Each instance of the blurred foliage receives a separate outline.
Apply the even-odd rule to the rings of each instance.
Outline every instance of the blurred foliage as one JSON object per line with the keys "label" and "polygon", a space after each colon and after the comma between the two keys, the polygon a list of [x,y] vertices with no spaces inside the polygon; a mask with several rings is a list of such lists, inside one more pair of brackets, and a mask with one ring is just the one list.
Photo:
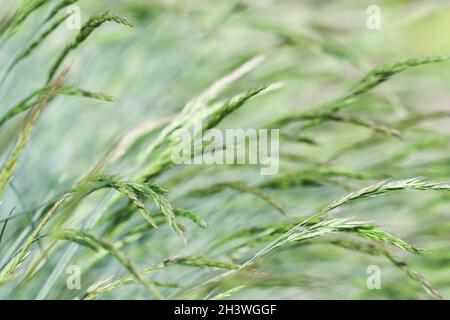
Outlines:
{"label": "blurred foliage", "polygon": [[[304,222],[339,197],[390,178],[398,180],[422,176],[431,180],[450,181],[450,112],[449,105],[450,61],[412,67],[351,98],[339,112],[318,120],[316,112],[339,100],[373,68],[409,58],[439,56],[450,53],[450,41],[447,35],[450,5],[444,1],[384,0],[376,2],[382,13],[382,30],[366,29],[367,9],[372,1],[207,0],[87,0],[71,1],[81,8],[82,24],[106,12],[131,20],[133,28],[107,22],[84,38],[62,24],[55,24],[55,29],[9,72],[10,66],[52,23],[43,23],[61,1],[2,0],[0,15],[0,119],[35,92],[33,105],[45,102],[0,204],[0,299],[62,299],[85,298],[124,299],[165,298],[310,299],[431,299],[429,284],[447,299],[450,295],[450,194],[446,191],[408,190],[348,203],[334,210],[327,222],[347,223],[344,217],[355,217],[427,251],[415,255],[374,239],[364,239],[333,225],[323,236],[280,247],[258,257],[277,236],[282,236],[300,223],[302,236],[313,233],[322,221]],[[254,166],[168,166],[163,160],[171,148],[164,139],[157,143],[174,114],[217,81],[256,56],[265,56],[258,66],[206,100],[211,107],[235,97],[247,97],[270,84],[283,82],[283,87],[253,98],[229,112],[225,107],[212,115],[219,128],[267,128],[280,119],[289,119],[282,127],[280,174],[264,178]],[[7,163],[29,117],[25,111],[0,124],[0,164]],[[62,66],[70,68],[65,78],[66,93],[48,92],[47,76],[55,60],[70,46]],[[66,289],[67,266],[81,266],[81,290]],[[381,267],[381,290],[369,290],[366,285],[369,265]],[[114,181],[114,185],[91,185],[99,173]],[[299,115],[314,115],[312,126],[292,120]],[[138,138],[121,153],[113,153],[123,147],[123,137]],[[160,226],[155,230],[139,213],[140,209]],[[50,20],[54,22],[66,13],[64,7]],[[173,229],[188,240],[185,245]],[[237,231],[243,236],[229,239]]]}

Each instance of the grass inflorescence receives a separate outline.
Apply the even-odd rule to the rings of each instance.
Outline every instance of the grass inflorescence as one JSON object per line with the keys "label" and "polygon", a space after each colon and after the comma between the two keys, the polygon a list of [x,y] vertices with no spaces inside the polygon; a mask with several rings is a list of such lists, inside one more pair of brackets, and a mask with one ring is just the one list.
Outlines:
{"label": "grass inflorescence", "polygon": [[[67,39],[58,52],[47,49],[70,15],[64,10],[74,4],[85,5],[79,0],[25,0],[0,20],[0,50],[15,50],[5,67],[0,92],[6,96],[0,115],[0,214],[0,292],[12,292],[12,298],[100,299],[105,298],[171,298],[206,299],[249,298],[254,291],[264,298],[280,292],[297,296],[300,291],[312,297],[446,298],[449,293],[447,263],[450,255],[448,218],[449,160],[445,151],[450,145],[446,129],[450,113],[445,110],[412,110],[420,93],[412,69],[427,74],[435,62],[444,67],[449,55],[426,55],[373,65],[357,60],[357,53],[328,39],[328,32],[318,27],[307,34],[258,16],[243,26],[229,17],[248,14],[247,5],[234,7],[204,30],[203,15],[191,14],[186,4],[158,6],[151,11],[146,4],[135,5],[152,13],[148,17],[129,4],[111,4],[133,19],[107,12],[99,15],[91,12],[73,39]],[[174,164],[172,154],[181,144],[194,142],[173,140],[178,129],[191,129],[201,121],[205,131],[223,127],[266,127],[280,129],[280,172],[273,176],[259,176],[251,165],[189,166]],[[96,40],[108,63],[93,65],[79,49],[106,22],[134,28],[120,44],[108,35]],[[233,50],[221,52],[208,45],[226,34],[230,23],[266,38],[262,49],[243,33],[236,35],[238,41],[248,41],[251,49],[236,55]],[[312,108],[294,108],[304,97],[298,93],[314,89],[323,79],[344,85],[337,97],[313,104]],[[45,69],[42,84],[9,89],[22,78],[21,68],[37,61],[44,54],[51,54],[50,65],[39,64]],[[383,267],[383,290],[371,292],[365,287],[365,267],[375,264]],[[81,267],[83,280],[80,292],[65,289],[64,269],[71,263]],[[189,58],[168,59],[166,50],[182,54],[185,36],[193,44],[208,44],[191,51]],[[113,109],[66,108],[61,101],[87,105],[94,100],[114,104]],[[334,62],[299,70],[303,62],[292,58],[298,54]],[[65,68],[67,57],[78,53],[90,66]],[[394,75],[405,82],[398,95],[387,87]],[[333,69],[335,63],[363,75],[348,80],[341,69]],[[90,88],[92,83],[112,91],[117,98]],[[430,121],[444,121],[444,126],[427,126]],[[397,119],[386,110],[406,113]],[[22,94],[8,100],[8,90]],[[218,67],[221,56],[229,62]],[[174,17],[185,22],[174,26]],[[190,29],[189,35],[181,33],[183,27]],[[168,109],[184,100],[180,108]],[[203,145],[198,152],[209,152]],[[171,72],[158,74],[167,67]],[[206,59],[205,52],[215,53]]]}

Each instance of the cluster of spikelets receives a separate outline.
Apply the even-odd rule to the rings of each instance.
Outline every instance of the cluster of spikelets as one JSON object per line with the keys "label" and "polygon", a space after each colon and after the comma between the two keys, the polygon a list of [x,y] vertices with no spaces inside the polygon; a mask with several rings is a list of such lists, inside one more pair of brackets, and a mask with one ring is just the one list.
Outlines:
{"label": "cluster of spikelets", "polygon": [[[0,268],[0,286],[16,283],[18,287],[25,287],[43,265],[43,256],[34,252],[34,246],[42,236],[48,236],[53,239],[46,251],[49,255],[61,241],[69,241],[97,252],[91,266],[107,254],[116,259],[131,274],[125,278],[103,280],[92,284],[81,298],[93,299],[133,282],[138,282],[148,290],[149,297],[161,299],[166,298],[159,288],[176,288],[182,296],[189,297],[190,289],[196,289],[195,293],[208,292],[221,282],[241,272],[252,272],[255,261],[282,248],[308,244],[319,239],[335,245],[375,256],[384,256],[432,295],[441,297],[440,293],[421,275],[393,254],[391,246],[415,254],[421,254],[423,249],[418,248],[368,222],[334,216],[335,209],[367,197],[380,196],[409,189],[422,190],[450,191],[450,185],[419,178],[383,181],[344,195],[310,217],[289,216],[288,222],[239,230],[213,244],[218,247],[240,239],[240,244],[228,250],[222,260],[199,256],[173,257],[141,270],[125,252],[127,243],[166,222],[186,242],[185,229],[179,218],[186,219],[201,228],[208,228],[207,223],[197,214],[185,208],[175,208],[167,199],[168,191],[152,182],[174,166],[170,156],[176,144],[170,137],[178,128],[190,128],[195,121],[204,121],[206,130],[216,127],[230,114],[245,106],[247,101],[282,86],[278,83],[266,84],[222,101],[216,101],[229,85],[249,72],[262,62],[262,56],[250,60],[212,85],[200,95],[189,102],[173,117],[155,122],[144,130],[129,133],[100,159],[97,165],[71,188],[40,208],[40,219],[20,245]],[[128,26],[133,26],[127,19],[108,13],[90,18],[80,29],[78,35],[63,48],[51,66],[44,86],[30,94],[0,117],[0,128],[21,113],[26,113],[21,131],[14,144],[13,150],[0,169],[0,200],[4,196],[35,125],[45,108],[59,95],[79,96],[104,101],[115,101],[108,95],[73,87],[65,83],[65,76],[71,69],[66,68],[59,72],[69,54],[76,50],[98,28],[107,22]],[[394,127],[368,119],[342,115],[340,111],[351,105],[361,96],[398,73],[415,66],[447,60],[447,56],[408,59],[378,67],[371,71],[339,98],[316,107],[313,111],[294,113],[273,122],[270,126],[281,129],[294,122],[302,122],[302,130],[330,121],[338,121],[366,127],[379,133],[398,138],[402,136],[400,130],[409,125],[414,119]],[[234,181],[222,182],[192,191],[187,196],[206,198],[227,188],[258,197],[284,215],[288,213],[281,202],[270,195],[270,190],[323,181],[328,177],[367,179],[375,178],[369,173],[357,172],[347,168],[317,165],[303,171],[270,178],[256,185],[250,181]],[[64,221],[74,213],[81,202],[91,194],[104,189],[111,189],[117,192],[104,215],[107,226],[99,231],[68,228]],[[146,275],[173,265],[182,265],[193,268],[215,268],[225,270],[218,275],[187,288],[175,283],[152,280]],[[65,8],[78,0],[59,1],[39,28],[43,29],[33,42],[16,57],[6,71],[7,77],[21,61],[28,58],[69,17],[63,13]],[[122,157],[142,138],[152,132],[157,133],[156,138],[143,147],[136,161],[136,177],[130,181],[122,181],[120,171],[113,175],[105,175],[106,168],[113,162]],[[52,1],[25,0],[17,12],[3,21],[0,29],[1,45],[13,37],[30,15]],[[141,214],[146,224],[133,229],[118,242],[110,239],[116,225],[128,220],[137,212]],[[342,239],[329,240],[326,236],[331,234],[350,234],[369,241]],[[225,298],[243,289],[242,285],[208,298],[216,299]],[[1,240],[12,216],[2,220]],[[243,259],[245,253],[257,250],[250,259]],[[154,213],[148,208],[151,201],[155,205]],[[125,205],[116,206],[126,198]],[[303,139],[302,143],[315,143]],[[55,219],[61,215],[66,219]]]}

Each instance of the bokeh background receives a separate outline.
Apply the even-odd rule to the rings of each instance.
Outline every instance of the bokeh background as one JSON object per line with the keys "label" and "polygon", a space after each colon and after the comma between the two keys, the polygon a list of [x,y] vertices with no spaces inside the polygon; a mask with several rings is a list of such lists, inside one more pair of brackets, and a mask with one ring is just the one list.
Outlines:
{"label": "bokeh background", "polygon": [[[118,138],[149,121],[172,114],[214,82],[254,56],[262,55],[266,58],[255,70],[232,84],[220,97],[228,97],[265,83],[284,82],[283,88],[254,99],[220,125],[224,128],[263,128],[277,118],[314,107],[337,97],[375,66],[410,57],[450,53],[449,23],[450,7],[449,1],[319,1],[259,0],[235,1],[79,0],[83,21],[106,10],[130,19],[135,28],[106,24],[101,27],[65,61],[72,66],[66,83],[88,90],[105,92],[117,98],[112,104],[78,97],[59,97],[48,106],[35,128],[0,208],[0,219],[6,218],[12,209],[27,213],[10,221],[0,247],[0,265],[14,252],[30,226],[30,219],[38,219],[37,208],[65,190],[95,165]],[[232,278],[213,294],[242,284],[248,286],[231,297],[242,299],[429,299],[428,294],[385,258],[367,255],[318,242],[282,251],[263,259],[256,266],[265,276],[256,281],[249,275]],[[374,172],[375,179],[335,179],[353,189],[387,178],[410,178],[420,176],[443,181],[450,180],[450,120],[443,116],[403,129],[404,140],[381,135],[375,143],[354,144],[374,135],[370,129],[345,123],[329,122],[302,132],[302,136],[314,140],[314,145],[282,140],[281,151],[298,157],[281,162],[280,175],[311,167],[311,163],[326,163],[360,172]],[[167,225],[146,234],[127,245],[126,252],[141,267],[178,255],[203,255],[214,258],[229,258],[227,248],[216,248],[211,244],[229,233],[246,227],[282,222],[284,218],[260,199],[245,193],[229,190],[202,199],[186,196],[189,191],[219,182],[245,179],[255,184],[265,179],[253,168],[179,166],[167,172],[154,181],[170,189],[169,198],[174,204],[194,210],[209,223],[206,231],[187,224],[188,245],[183,245]],[[364,200],[345,207],[339,214],[373,222],[413,244],[431,251],[419,256],[396,252],[446,296],[450,296],[449,195],[444,192],[407,191],[384,197]],[[409,69],[364,95],[342,113],[348,115],[365,117],[387,124],[395,124],[417,113],[449,112],[450,61]],[[93,267],[85,268],[98,253],[72,243],[62,243],[47,259],[25,289],[17,289],[17,282],[0,288],[0,297],[4,299],[28,298],[76,299],[94,282],[113,276],[117,278],[128,274],[112,257],[102,257]],[[0,85],[0,115],[45,82],[48,69],[65,44],[76,36],[77,30],[68,30],[63,24],[32,56],[21,63]],[[269,192],[287,208],[289,216],[309,216],[348,190],[338,183],[324,181],[314,184],[300,184]],[[22,27],[0,50],[0,76],[16,55],[36,34],[36,29],[56,1],[50,1],[31,16]],[[89,196],[69,220],[70,227],[89,230],[100,222],[114,191]],[[201,270],[175,266],[155,273],[154,279],[193,285],[220,273],[214,269]],[[22,115],[0,128],[0,161],[7,159]],[[107,169],[108,173],[132,178],[136,170],[136,153],[131,152]],[[146,299],[149,294],[136,283],[103,295],[108,299]],[[82,270],[82,291],[65,289],[67,265],[80,265]],[[366,285],[368,265],[378,265],[382,271],[382,289],[370,291]],[[368,5],[378,5],[381,10],[381,30],[369,30],[366,26]],[[17,8],[19,1],[1,0],[0,11],[2,17]],[[178,289],[163,289],[168,298],[181,297]],[[128,222],[128,227],[142,223],[138,215]],[[120,231],[113,240],[122,240]],[[40,245],[45,248],[47,243],[45,237]],[[34,255],[40,254],[36,244]]]}

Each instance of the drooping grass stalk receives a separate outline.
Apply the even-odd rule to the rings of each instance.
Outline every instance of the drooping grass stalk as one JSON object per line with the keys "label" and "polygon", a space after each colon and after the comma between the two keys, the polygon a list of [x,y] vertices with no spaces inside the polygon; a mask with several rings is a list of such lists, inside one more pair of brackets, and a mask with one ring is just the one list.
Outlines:
{"label": "drooping grass stalk", "polygon": [[102,25],[107,22],[113,22],[131,27],[133,26],[126,18],[117,16],[118,15],[112,15],[107,12],[104,14],[90,18],[81,28],[77,36],[74,41],[66,46],[57,58],[51,67],[48,74],[47,83],[51,81],[58,69],[65,59],[69,53],[77,48],[98,28]]}
{"label": "drooping grass stalk", "polygon": [[[303,231],[313,238],[325,235],[338,232],[349,233],[377,242],[384,242],[409,252],[416,254],[420,253],[424,250],[415,247],[407,243],[403,240],[385,231],[377,229],[374,225],[366,222],[354,221],[350,218],[340,218],[337,220],[322,218],[319,216],[313,216],[298,223],[292,223],[277,225],[271,225],[263,227],[244,229],[228,236],[215,245],[223,244],[241,237],[252,237],[252,239],[238,246],[235,250],[241,250],[244,248],[249,248],[272,241],[279,243],[270,250],[294,242],[298,242],[306,240]],[[296,227],[303,232],[298,233]]]}
{"label": "drooping grass stalk", "polygon": [[215,82],[198,96],[186,103],[181,110],[165,128],[160,133],[156,139],[143,151],[139,157],[143,163],[152,153],[152,152],[162,145],[175,130],[192,122],[193,118],[201,121],[204,112],[208,109],[208,105],[212,100],[216,98],[232,83],[247,74],[255,68],[264,60],[264,56],[256,56],[243,64],[235,70]]}
{"label": "drooping grass stalk", "polygon": [[[274,83],[269,85],[264,85],[248,91],[225,101],[219,102],[205,110],[200,110],[198,115],[189,117],[177,125],[177,128],[183,125],[184,127],[188,128],[193,125],[194,121],[204,121],[204,130],[205,132],[221,123],[227,116],[244,106],[249,100],[258,96],[278,89],[282,87],[282,83]],[[194,139],[194,137],[189,141],[176,142],[170,141],[169,145],[147,169],[141,179],[143,181],[149,181],[164,171],[173,166],[171,157],[173,148],[180,143],[184,143],[191,144]],[[154,147],[147,149],[140,155],[140,159],[146,159],[154,149]],[[196,152],[204,152],[204,148]],[[168,133],[163,140],[167,139]],[[194,157],[195,153],[191,156]]]}
{"label": "drooping grass stalk", "polygon": [[[408,244],[404,241],[384,231],[377,230],[371,223],[355,221],[350,218],[339,218],[323,219],[318,215],[314,215],[298,224],[290,225],[281,225],[278,230],[270,226],[268,230],[265,230],[260,240],[264,243],[271,242],[262,249],[258,251],[255,255],[240,266],[239,269],[226,272],[218,276],[208,280],[196,286],[193,290],[197,290],[215,283],[231,276],[236,273],[249,267],[257,261],[277,249],[293,244],[297,244],[304,241],[342,232],[350,232],[370,240],[382,241],[408,251],[415,253],[422,251]],[[255,238],[248,242],[253,245]]]}
{"label": "drooping grass stalk", "polygon": [[180,236],[185,242],[186,240],[184,234],[184,228],[178,221],[174,212],[174,209],[164,196],[167,191],[156,185],[145,183],[124,183],[113,177],[100,177],[99,182],[103,184],[104,182],[106,187],[110,187],[116,189],[125,195],[139,208],[143,215],[150,224],[156,228],[158,227],[154,219],[146,208],[143,202],[143,198],[148,197],[152,198],[154,202],[164,215],[171,226]]}
{"label": "drooping grass stalk", "polygon": [[[433,63],[442,62],[450,59],[450,56],[446,55],[442,55],[438,56],[433,56],[413,58],[406,59],[395,62],[389,63],[376,68],[372,70],[361,79],[357,84],[350,88],[348,92],[345,94],[343,99],[348,99],[356,97],[368,91],[391,78],[393,76],[410,68],[422,65]],[[338,107],[334,107],[332,111],[337,111]]]}
{"label": "drooping grass stalk", "polygon": [[[4,125],[7,121],[11,119],[17,115],[28,110],[38,103],[40,98],[45,94],[48,89],[48,85],[47,87],[42,88],[35,91],[27,97],[17,104],[9,109],[4,115],[0,117],[0,127]],[[63,86],[57,90],[55,95],[62,95],[82,97],[93,99],[101,101],[112,102],[116,100],[114,98],[106,94],[99,92],[91,92],[81,89],[73,87],[67,86]]]}
{"label": "drooping grass stalk", "polygon": [[356,191],[346,195],[332,202],[321,210],[321,214],[325,214],[338,207],[349,202],[359,199],[391,193],[396,191],[408,189],[413,190],[437,190],[450,191],[450,184],[441,182],[429,181],[422,178],[411,178],[413,179],[395,180],[389,180],[378,183]]}
{"label": "drooping grass stalk", "polygon": [[410,68],[426,64],[441,62],[448,60],[450,56],[446,55],[440,56],[432,56],[428,57],[412,58],[386,64],[375,68],[369,72],[356,84],[347,90],[347,92],[341,97],[323,104],[316,108],[312,111],[302,112],[295,114],[291,114],[276,121],[271,124],[272,127],[280,127],[293,122],[302,121],[308,122],[303,127],[304,129],[309,127],[316,126],[324,122],[337,112],[353,104],[356,98],[376,87],[389,79],[393,76]]}
{"label": "drooping grass stalk", "polygon": [[205,131],[215,127],[224,119],[229,115],[244,106],[246,102],[255,97],[261,94],[276,90],[282,87],[284,85],[281,83],[272,83],[274,84],[260,86],[260,87],[250,90],[243,94],[236,96],[222,104],[222,105],[209,115],[205,125]]}
{"label": "drooping grass stalk", "polygon": [[194,212],[180,208],[176,208],[175,207],[174,212],[176,216],[185,217],[185,218],[190,220],[194,223],[199,227],[204,229],[208,228],[208,225],[206,221],[205,221],[198,215]]}
{"label": "drooping grass stalk", "polygon": [[176,217],[176,211],[181,216],[187,217],[204,228],[207,224],[199,217],[193,213],[182,209],[174,210],[171,205],[164,197],[165,190],[156,185],[132,183],[125,183],[114,177],[110,176],[96,176],[98,169],[94,169],[84,179],[79,182],[77,187],[66,193],[56,201],[49,204],[48,210],[44,210],[45,214],[28,239],[26,243],[19,252],[17,259],[13,259],[5,274],[4,279],[10,278],[24,260],[27,253],[44,228],[60,209],[64,204],[67,211],[73,211],[75,206],[86,196],[96,191],[106,188],[112,188],[117,190],[131,200],[140,210],[144,217],[153,227],[157,228],[158,226],[143,202],[145,198],[152,198],[166,219],[182,238],[185,242],[184,232],[184,228]]}

